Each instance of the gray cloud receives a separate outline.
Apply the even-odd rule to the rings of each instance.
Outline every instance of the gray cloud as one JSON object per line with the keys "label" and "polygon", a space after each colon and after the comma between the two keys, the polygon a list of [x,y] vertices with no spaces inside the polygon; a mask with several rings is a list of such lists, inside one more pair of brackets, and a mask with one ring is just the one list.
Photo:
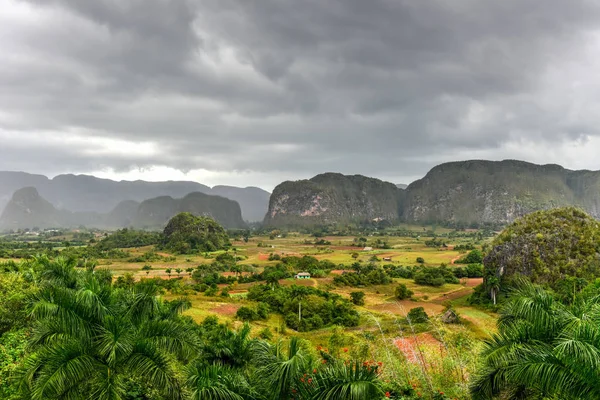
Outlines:
{"label": "gray cloud", "polygon": [[[600,66],[599,48],[600,6],[590,1],[530,1],[430,0],[422,1],[302,0],[143,0],[85,2],[74,0],[0,0],[0,36],[11,40],[0,41],[0,168],[52,173],[111,170],[117,176],[132,169],[166,166],[186,172],[202,170],[223,174],[244,171],[244,183],[272,187],[276,179],[306,177],[325,171],[360,173],[401,181],[418,177],[439,162],[482,155],[493,158],[516,157],[539,161],[538,151],[591,144],[600,136],[596,71]],[[548,161],[575,167],[600,168],[597,160],[568,157],[569,151],[548,153]],[[534,143],[523,150],[519,143]]]}

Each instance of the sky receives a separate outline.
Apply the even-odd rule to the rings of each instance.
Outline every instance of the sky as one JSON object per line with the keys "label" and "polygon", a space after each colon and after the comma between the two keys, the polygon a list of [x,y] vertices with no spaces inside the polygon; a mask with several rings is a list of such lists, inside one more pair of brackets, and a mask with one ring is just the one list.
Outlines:
{"label": "sky", "polygon": [[209,185],[224,184],[261,187],[270,190],[281,181],[307,178],[328,171],[371,176],[397,183],[410,183],[441,162],[469,159],[519,159],[543,164],[556,163],[571,169],[600,170],[600,2],[593,0],[173,0],[0,0],[0,170],[18,170],[52,176],[63,173],[84,173],[112,179],[193,180]]}

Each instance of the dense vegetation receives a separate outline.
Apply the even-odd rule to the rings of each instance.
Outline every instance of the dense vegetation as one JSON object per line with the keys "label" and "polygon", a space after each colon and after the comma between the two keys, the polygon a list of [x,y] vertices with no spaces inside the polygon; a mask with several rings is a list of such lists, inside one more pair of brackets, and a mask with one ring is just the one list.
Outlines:
{"label": "dense vegetation", "polygon": [[531,282],[541,284],[556,289],[561,281],[569,277],[575,277],[590,281],[600,275],[600,223],[578,209],[572,207],[532,213],[516,221],[505,229],[493,242],[492,249],[484,260],[486,285],[489,292],[495,293],[502,284],[509,285],[512,278],[516,276],[526,276]]}
{"label": "dense vegetation", "polygon": [[190,213],[180,213],[171,219],[168,223],[163,232],[163,236],[160,244],[160,248],[181,254],[191,254],[199,252],[214,251],[229,248],[230,246],[229,238],[224,228],[210,218],[195,216]]}
{"label": "dense vegetation", "polygon": [[521,281],[518,289],[501,309],[498,325],[499,332],[486,341],[482,356],[481,366],[471,385],[471,392],[474,399],[506,398],[557,399],[600,399],[600,373],[598,367],[600,351],[600,292],[595,284],[579,295],[573,305],[565,305],[558,301],[548,292],[525,281]]}
{"label": "dense vegetation", "polygon": [[[215,318],[206,318],[200,326],[180,313],[190,305],[186,299],[164,301],[158,296],[160,289],[152,279],[118,286],[109,271],[90,268],[76,269],[76,260],[39,258],[19,264],[8,276],[11,283],[2,286],[5,291],[0,300],[1,310],[6,311],[8,303],[25,317],[10,322],[9,330],[0,335],[0,396],[10,399],[162,399],[246,399],[269,400],[293,398],[298,399],[366,399],[392,397],[400,390],[396,384],[381,379],[379,369],[383,364],[362,359],[339,358],[323,349],[313,350],[298,338],[272,343],[251,337],[248,325],[236,331],[217,323]],[[296,308],[296,304],[288,304],[291,298],[302,302],[308,312],[302,315],[301,328],[317,314],[331,313],[330,320],[355,326],[359,318],[345,299],[329,293],[300,287],[270,289],[266,286],[256,286],[255,295],[264,297],[274,309]],[[21,302],[23,296],[28,296],[32,303]]]}
{"label": "dense vegetation", "polygon": [[298,331],[307,331],[321,328],[333,324],[350,327],[359,325],[359,316],[357,312],[349,301],[336,294],[309,287],[294,286],[290,287],[273,287],[269,285],[256,285],[249,288],[247,299],[267,304],[270,309],[283,315],[287,326]]}
{"label": "dense vegetation", "polygon": [[95,245],[101,250],[109,250],[123,248],[141,247],[158,244],[161,238],[159,232],[154,232],[142,231],[124,228],[113,233],[105,237]]}

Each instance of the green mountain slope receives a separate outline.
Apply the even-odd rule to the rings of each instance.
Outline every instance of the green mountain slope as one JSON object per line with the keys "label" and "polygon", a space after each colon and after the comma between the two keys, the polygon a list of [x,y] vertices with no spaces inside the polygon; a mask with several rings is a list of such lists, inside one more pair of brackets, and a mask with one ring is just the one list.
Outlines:
{"label": "green mountain slope", "polygon": [[571,171],[557,165],[538,165],[520,161],[508,160],[497,162],[476,160],[472,161],[445,163],[433,168],[426,176],[408,186],[403,211],[403,219],[412,222],[441,222],[471,225],[490,224],[507,224],[524,215],[534,211],[572,205],[581,207],[596,218],[600,218],[600,172],[582,171]]}
{"label": "green mountain slope", "polygon": [[160,228],[164,228],[170,219],[179,213],[188,212],[194,215],[210,217],[226,228],[241,228],[246,226],[241,214],[241,209],[237,202],[218,196],[209,195],[197,192],[198,193],[191,193],[181,199],[177,199],[167,196],[163,196],[156,198],[143,201],[139,206],[133,221],[133,226],[140,228],[148,228],[153,229]]}

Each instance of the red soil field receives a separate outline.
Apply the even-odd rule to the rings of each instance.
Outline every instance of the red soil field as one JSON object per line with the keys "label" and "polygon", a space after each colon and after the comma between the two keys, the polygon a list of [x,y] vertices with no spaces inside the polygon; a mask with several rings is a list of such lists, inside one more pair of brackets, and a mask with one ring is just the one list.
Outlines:
{"label": "red soil field", "polygon": [[425,346],[443,346],[443,344],[436,339],[429,333],[422,333],[417,335],[404,338],[399,338],[394,341],[394,343],[399,350],[403,353],[409,362],[416,363],[419,361],[420,357],[418,348]]}
{"label": "red soil field", "polygon": [[240,306],[239,305],[229,304],[223,304],[223,305],[210,309],[211,312],[214,312],[221,315],[227,316],[231,316],[235,315]]}

